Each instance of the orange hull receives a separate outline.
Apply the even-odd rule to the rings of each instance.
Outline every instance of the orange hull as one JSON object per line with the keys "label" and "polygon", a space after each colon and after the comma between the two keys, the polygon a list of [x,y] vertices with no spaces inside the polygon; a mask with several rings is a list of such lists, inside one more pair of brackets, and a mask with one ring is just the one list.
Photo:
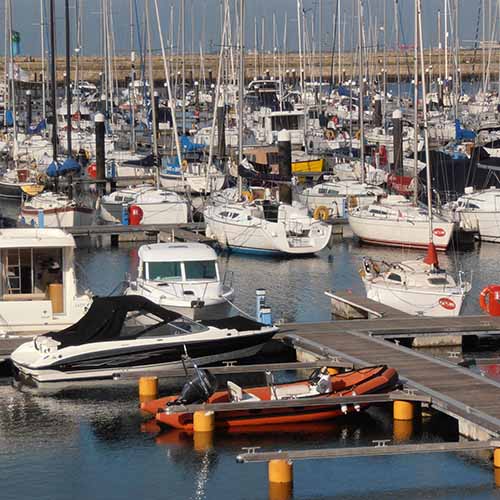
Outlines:
{"label": "orange hull", "polygon": [[[251,410],[240,410],[217,412],[215,416],[215,427],[222,428],[299,423],[329,420],[345,414],[340,408],[330,406],[312,407],[307,405],[307,401],[319,397],[326,397],[333,398],[355,394],[360,395],[381,392],[392,388],[398,383],[398,375],[394,369],[383,366],[368,368],[336,375],[332,377],[332,392],[326,395],[303,397],[304,406],[292,408],[279,408]],[[178,396],[174,395],[143,403],[140,408],[156,416],[157,422],[161,425],[189,431],[193,431],[193,413],[182,413],[168,414],[163,411],[167,403],[176,400]],[[256,396],[262,401],[271,401],[271,392],[268,386],[245,389],[245,391]],[[211,396],[206,403],[230,403],[228,391],[218,391]],[[282,384],[275,387],[286,388],[307,383],[307,381],[301,381],[290,384]],[[348,414],[356,411],[350,404],[347,409]],[[361,405],[362,410],[369,405]]]}

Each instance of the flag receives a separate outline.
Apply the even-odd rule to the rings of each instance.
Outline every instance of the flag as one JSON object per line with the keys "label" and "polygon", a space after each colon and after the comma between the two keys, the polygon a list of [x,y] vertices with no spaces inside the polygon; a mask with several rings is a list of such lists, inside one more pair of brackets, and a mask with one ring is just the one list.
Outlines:
{"label": "flag", "polygon": [[12,53],[14,57],[20,54],[21,52],[21,40],[20,33],[16,31],[13,31],[12,34],[11,38],[12,48]]}

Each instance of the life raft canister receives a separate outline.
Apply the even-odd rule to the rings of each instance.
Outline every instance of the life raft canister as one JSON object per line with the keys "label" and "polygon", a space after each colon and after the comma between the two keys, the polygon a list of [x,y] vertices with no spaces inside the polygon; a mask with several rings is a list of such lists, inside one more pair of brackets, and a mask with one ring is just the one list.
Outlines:
{"label": "life raft canister", "polygon": [[500,316],[500,285],[489,285],[481,291],[479,298],[480,307],[491,316]]}

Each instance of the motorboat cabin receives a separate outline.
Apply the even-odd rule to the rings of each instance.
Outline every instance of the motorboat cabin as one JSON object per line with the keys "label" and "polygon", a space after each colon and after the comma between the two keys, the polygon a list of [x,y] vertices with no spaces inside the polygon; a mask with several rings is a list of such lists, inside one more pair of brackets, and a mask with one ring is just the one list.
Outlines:
{"label": "motorboat cabin", "polygon": [[199,243],[159,243],[141,246],[138,253],[139,257],[139,265],[137,281],[132,282],[125,293],[129,294],[140,295],[163,307],[194,319],[209,319],[229,316],[231,308],[230,302],[234,295],[234,289],[225,283],[225,279],[221,277],[215,251],[207,245]]}
{"label": "motorboat cabin", "polygon": [[76,322],[83,316],[90,305],[91,299],[89,294],[77,295],[73,257],[75,242],[72,236],[59,229],[11,228],[0,230],[0,256],[1,268],[0,291],[0,333],[38,333],[61,330]]}

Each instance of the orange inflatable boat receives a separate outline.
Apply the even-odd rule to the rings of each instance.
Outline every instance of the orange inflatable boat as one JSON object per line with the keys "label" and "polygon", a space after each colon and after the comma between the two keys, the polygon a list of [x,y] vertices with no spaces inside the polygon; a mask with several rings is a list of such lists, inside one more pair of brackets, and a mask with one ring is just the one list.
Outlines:
{"label": "orange inflatable boat", "polygon": [[193,412],[170,413],[168,409],[174,405],[205,402],[211,404],[215,403],[248,402],[254,401],[260,403],[268,401],[300,399],[304,402],[303,406],[290,408],[278,407],[247,409],[238,409],[236,403],[234,410],[219,411],[215,413],[215,425],[219,428],[228,428],[249,426],[311,422],[330,419],[366,408],[369,405],[338,405],[312,406],[307,403],[316,398],[335,398],[341,396],[364,395],[389,391],[396,387],[399,382],[397,371],[384,365],[334,374],[333,370],[327,367],[315,370],[309,379],[286,384],[269,384],[265,386],[244,389],[231,382],[227,382],[227,390],[212,392],[204,400],[188,401],[181,395],[174,395],[141,404],[141,409],[153,415],[161,426],[192,431],[193,427]]}

